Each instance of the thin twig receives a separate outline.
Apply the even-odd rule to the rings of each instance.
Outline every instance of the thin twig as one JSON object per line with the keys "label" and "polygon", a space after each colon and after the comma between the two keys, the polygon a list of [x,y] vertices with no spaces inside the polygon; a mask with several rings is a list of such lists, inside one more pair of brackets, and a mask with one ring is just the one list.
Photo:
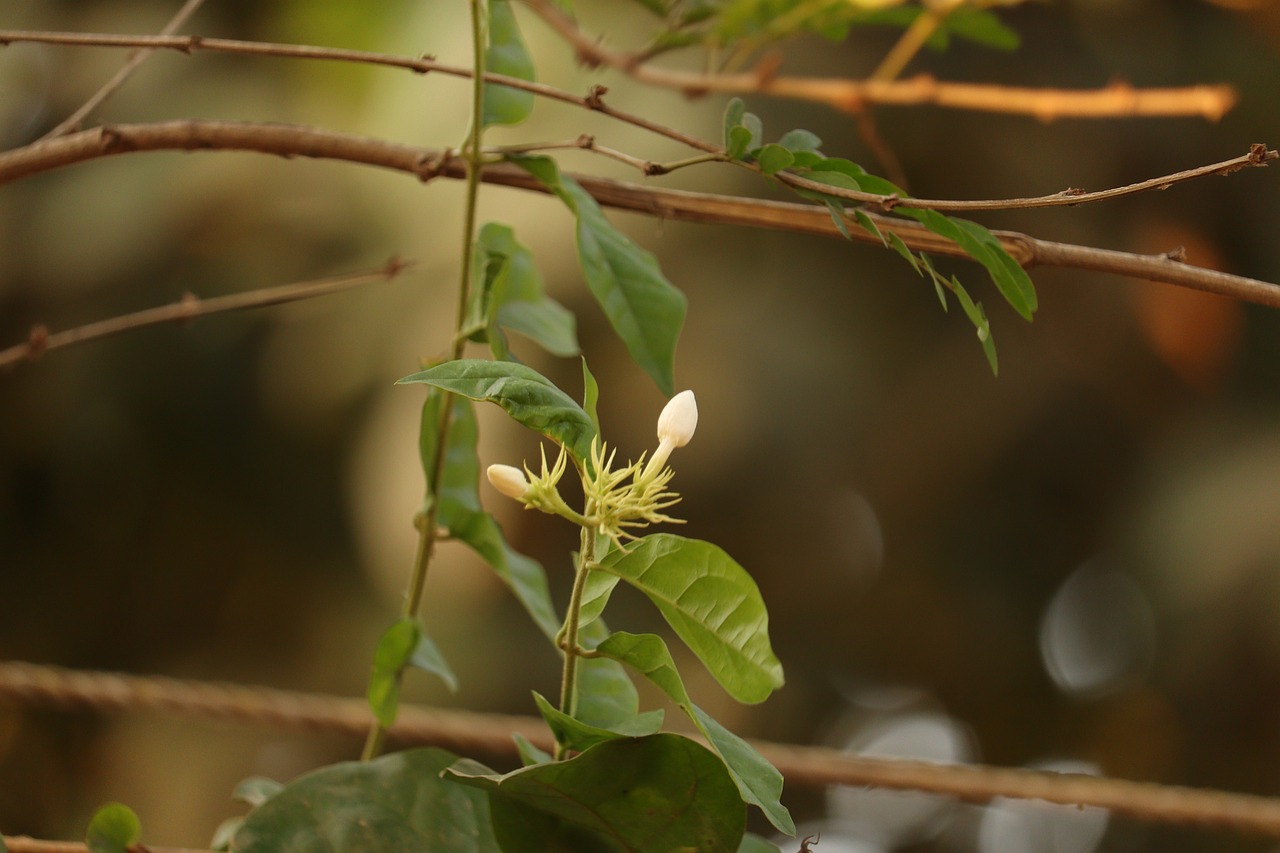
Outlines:
{"label": "thin twig", "polygon": [[[441,152],[382,140],[289,125],[207,121],[178,121],[146,124],[108,126],[0,153],[0,184],[61,167],[106,156],[146,150],[235,150],[341,160],[407,172],[425,181],[440,176],[460,178],[464,172],[458,159],[445,159]],[[825,209],[818,206],[655,188],[582,175],[572,175],[600,204],[668,219],[729,224],[841,237]],[[1280,307],[1280,285],[1214,271],[1181,262],[1167,255],[1144,255],[1045,241],[1017,232],[995,232],[1007,251],[1023,266],[1041,265],[1109,272],[1206,291],[1272,307]],[[953,244],[915,223],[896,218],[872,217],[882,231],[897,233],[912,249],[956,256],[964,254]],[[542,192],[547,191],[523,169],[505,164],[487,167],[481,176],[485,181]],[[858,228],[849,228],[852,239],[878,243],[877,239]]]}
{"label": "thin twig", "polygon": [[[205,38],[194,36],[148,36],[0,31],[0,46],[16,42],[36,42],[86,46],[166,48],[188,53],[200,50],[309,59],[352,62],[399,67],[423,73],[433,71],[469,79],[471,69],[442,64],[428,58],[416,59],[354,50]],[[1089,193],[1073,189],[1038,197],[990,200],[909,199],[911,207],[951,211],[967,211],[1070,206],[1166,186],[1207,174],[1225,174],[1247,166],[1263,165],[1279,155],[1255,144],[1249,153],[1229,160],[1124,187]],[[608,89],[596,85],[586,96],[579,96],[545,85],[496,74],[484,74],[487,82],[512,87],[595,111],[648,130],[701,151],[716,155],[724,153],[721,147],[634,114],[612,108],[602,100]],[[785,171],[775,176],[791,186],[823,192],[849,201],[889,208],[905,203],[906,199],[821,184]]]}
{"label": "thin twig", "polygon": [[[0,31],[0,47],[15,43],[35,43],[116,48],[168,49],[187,54],[203,51],[208,52],[355,63],[398,68],[424,74],[432,72],[467,79],[473,75],[470,67],[442,63],[429,56],[414,58],[358,50],[190,36],[127,35],[32,31]],[[586,96],[579,96],[551,86],[495,73],[485,73],[484,80],[489,83],[526,91],[542,97],[593,110],[699,150],[714,151],[716,146],[635,114],[615,109],[604,102],[601,97],[608,91],[603,87],[593,87]]]}
{"label": "thin twig", "polygon": [[1235,105],[1236,93],[1226,85],[1151,89],[1136,89],[1118,82],[1097,90],[1041,89],[938,81],[927,74],[900,80],[856,80],[776,76],[769,66],[753,72],[730,74],[704,74],[654,68],[643,63],[644,57],[611,51],[579,30],[575,22],[550,0],[524,0],[525,4],[563,38],[587,66],[610,66],[644,83],[696,95],[712,92],[768,95],[822,103],[850,113],[867,103],[898,106],[931,104],[940,107],[1032,116],[1044,121],[1062,118],[1107,118],[1145,116],[1198,116],[1215,122]]}
{"label": "thin twig", "polygon": [[371,283],[391,280],[413,264],[393,257],[379,270],[290,284],[202,300],[189,292],[177,302],[99,321],[61,332],[51,333],[45,325],[38,325],[33,328],[26,342],[0,350],[0,369],[11,368],[19,363],[34,360],[51,350],[148,326],[171,322],[184,322],[208,315],[295,302],[327,295]]}
{"label": "thin twig", "polygon": [[[51,138],[64,135],[81,129],[85,118],[95,110],[120,88],[153,51],[148,49],[137,49],[129,55],[123,67],[82,105],[67,118],[41,138]],[[173,16],[161,31],[160,35],[171,35],[181,28],[203,3],[205,0],[188,0]]]}
{"label": "thin twig", "polygon": [[[84,842],[42,840],[24,836],[1,836],[10,853],[92,853]],[[135,845],[128,849],[136,853],[212,853],[212,851],[197,849],[163,847],[151,845]]]}
{"label": "thin twig", "polygon": [[[974,765],[942,765],[902,759],[864,757],[822,747],[802,747],[757,741],[752,744],[795,786],[850,785],[928,792],[982,804],[998,797],[1041,800],[1080,807],[1094,806],[1139,820],[1222,827],[1280,838],[1280,799],[1252,795],[1080,775]],[[152,711],[283,727],[291,730],[326,731],[361,737],[373,716],[364,700],[209,682],[72,670],[20,662],[0,662],[0,700],[28,707],[140,712]],[[516,731],[540,748],[551,750],[554,741],[541,719],[404,706],[389,735],[404,744],[433,744],[468,754],[513,757],[517,754],[511,736]]]}

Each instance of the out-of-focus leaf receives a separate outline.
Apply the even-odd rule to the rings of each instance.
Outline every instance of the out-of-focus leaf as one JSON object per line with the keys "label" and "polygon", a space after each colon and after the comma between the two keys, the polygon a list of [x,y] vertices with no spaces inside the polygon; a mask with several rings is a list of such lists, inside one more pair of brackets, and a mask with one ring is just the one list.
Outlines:
{"label": "out-of-focus leaf", "polygon": [[781,848],[764,838],[749,832],[745,834],[737,853],[782,853]]}
{"label": "out-of-focus leaf", "polygon": [[648,678],[687,714],[725,763],[744,801],[758,807],[779,831],[794,835],[794,823],[789,812],[780,802],[783,783],[782,775],[748,743],[730,732],[691,702],[665,642],[661,638],[651,634],[635,635],[618,631],[600,643],[597,649],[601,654],[626,664]]}
{"label": "out-of-focus leaf", "polygon": [[600,431],[599,419],[597,410],[599,394],[598,384],[590,370],[584,357],[582,361],[583,381],[584,385],[583,407],[597,435]]}
{"label": "out-of-focus leaf", "polygon": [[512,734],[522,766],[529,766],[547,763],[553,761],[553,756],[532,743],[525,737],[518,732]]}
{"label": "out-of-focus leaf", "polygon": [[762,172],[767,175],[772,175],[779,171],[791,167],[795,159],[792,153],[785,147],[776,143],[771,143],[762,147],[756,156],[756,160]]}
{"label": "out-of-focus leaf", "polygon": [[282,783],[266,777],[254,776],[245,779],[238,783],[232,794],[232,799],[246,804],[255,808],[261,805],[277,793],[284,787]]}
{"label": "out-of-focus leaf", "polygon": [[821,139],[811,132],[804,129],[796,129],[786,132],[777,143],[793,153],[802,152],[818,153],[821,144]]}
{"label": "out-of-focus leaf", "polygon": [[511,160],[523,167],[563,201],[577,217],[577,239],[580,263],[589,288],[636,363],[652,377],[661,391],[669,396],[674,393],[674,353],[686,311],[686,298],[663,275],[653,254],[638,247],[608,222],[596,201],[575,181],[561,174],[554,161],[545,157],[516,157]]}
{"label": "out-of-focus leaf", "polygon": [[460,761],[445,772],[449,777],[489,792],[493,830],[505,853],[544,853],[548,851],[647,853],[696,849],[700,853],[735,853],[745,830],[745,809],[734,784],[720,759],[698,743],[672,733],[603,742],[571,759],[495,775],[469,761]]}
{"label": "out-of-focus leaf", "polygon": [[[485,56],[485,67],[487,71],[528,81],[534,80],[535,71],[533,61],[524,43],[510,3],[506,0],[490,0],[488,6],[489,20],[488,24],[489,44]],[[504,86],[485,84],[483,95],[482,127],[497,124],[516,124],[527,118],[532,110],[534,102],[533,93]]]}
{"label": "out-of-focus leaf", "polygon": [[319,849],[336,853],[402,853],[407,850],[429,853],[500,853],[490,826],[488,799],[482,792],[441,779],[440,772],[454,763],[458,757],[443,750],[430,748],[393,753],[368,762],[345,762],[325,767],[289,783],[282,791],[248,815],[233,841],[232,849],[241,853],[310,853]]}
{"label": "out-of-focus leaf", "polygon": [[476,240],[475,279],[472,289],[472,306],[469,311],[468,326],[484,325],[486,332],[481,338],[489,342],[494,358],[502,360],[510,357],[501,327],[518,332],[532,340],[554,355],[565,357],[579,354],[575,319],[572,313],[545,294],[542,279],[535,266],[532,253],[516,239],[511,227],[491,222],[481,228]]}

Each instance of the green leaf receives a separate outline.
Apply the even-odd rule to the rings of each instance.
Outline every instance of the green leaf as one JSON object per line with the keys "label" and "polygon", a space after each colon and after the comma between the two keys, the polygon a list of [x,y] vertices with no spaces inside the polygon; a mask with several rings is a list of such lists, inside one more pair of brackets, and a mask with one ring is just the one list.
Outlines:
{"label": "green leaf", "polygon": [[995,14],[988,10],[960,8],[948,15],[944,22],[947,31],[959,37],[984,46],[1006,51],[1016,50],[1020,45],[1020,38],[1017,32],[1005,25]]}
{"label": "green leaf", "polygon": [[795,129],[789,131],[780,138],[778,144],[793,153],[798,152],[808,152],[817,154],[821,145],[821,139],[811,132],[804,129]]}
{"label": "green leaf", "polygon": [[761,148],[756,156],[756,160],[762,172],[767,175],[772,175],[784,169],[791,167],[795,159],[792,153],[784,146],[774,143],[770,143]]}
{"label": "green leaf", "polygon": [[757,586],[748,573],[715,544],[668,534],[653,534],[634,543],[627,552],[612,552],[601,562],[601,569],[618,575],[648,596],[680,637],[731,696],[744,703],[760,703],[783,684],[782,667],[770,648],[767,630],[768,616]]}
{"label": "green leaf", "polygon": [[701,853],[735,853],[745,830],[745,810],[733,782],[719,758],[698,743],[675,734],[656,734],[647,737],[604,742],[567,761],[525,768],[503,775],[493,775],[469,761],[461,761],[445,772],[450,777],[489,792],[494,833],[505,853],[545,853],[551,851],[630,853],[689,850]]}
{"label": "green leaf", "polygon": [[531,742],[524,736],[518,732],[513,732],[512,737],[516,745],[517,751],[523,766],[530,766],[548,763],[554,760],[553,756]]}
{"label": "green leaf", "polygon": [[781,849],[776,845],[764,838],[753,833],[746,833],[738,849],[737,853],[782,853]]}
{"label": "green leaf", "polygon": [[139,841],[141,834],[141,825],[137,816],[129,807],[117,802],[111,802],[99,808],[92,817],[86,830],[85,843],[91,853],[127,853],[128,849]]}
{"label": "green leaf", "polygon": [[871,234],[881,241],[884,247],[888,248],[890,244],[888,240],[875,223],[863,210],[855,209],[852,213],[855,220],[863,229]]}
{"label": "green leaf", "polygon": [[899,209],[903,214],[919,221],[929,230],[955,242],[965,253],[985,267],[993,282],[1009,304],[1026,320],[1031,321],[1037,306],[1037,295],[1029,276],[1005,250],[998,239],[985,227],[967,220],[945,216],[935,211],[905,207]]}
{"label": "green leaf", "polygon": [[474,267],[476,274],[472,289],[472,305],[468,313],[468,325],[472,327],[484,325],[486,333],[480,337],[488,340],[495,359],[504,360],[509,358],[505,337],[499,329],[504,328],[524,335],[554,355],[566,357],[579,354],[575,319],[571,311],[545,295],[543,281],[535,266],[532,253],[516,240],[510,227],[496,223],[486,223],[477,235]]}
{"label": "green leaf", "polygon": [[750,130],[741,124],[729,130],[729,143],[726,149],[726,155],[729,160],[741,160],[746,156],[751,147],[753,136]]}
{"label": "green leaf", "polygon": [[490,827],[488,798],[479,792],[441,779],[440,772],[457,761],[457,756],[443,750],[431,748],[394,753],[368,762],[347,762],[331,765],[297,779],[248,816],[234,838],[233,849],[239,853],[308,853],[319,850],[331,853],[402,853],[407,850],[429,853],[500,853]]}
{"label": "green leaf", "polygon": [[444,363],[400,379],[397,384],[423,383],[473,400],[492,402],[502,407],[514,420],[564,446],[579,462],[589,458],[591,441],[595,434],[590,418],[576,402],[535,370],[521,364],[475,359],[463,359]]}
{"label": "green leaf", "polygon": [[794,823],[788,811],[780,802],[783,783],[782,775],[748,743],[730,732],[691,702],[665,642],[660,637],[650,634],[635,635],[617,631],[596,647],[600,654],[626,664],[648,678],[687,714],[725,763],[744,801],[760,808],[773,825],[782,832],[794,835]]}
{"label": "green leaf", "polygon": [[600,431],[599,419],[597,410],[599,391],[597,382],[588,367],[585,357],[582,357],[582,364],[584,392],[583,407],[597,435]]}
{"label": "green leaf", "polygon": [[366,694],[369,705],[376,719],[382,727],[389,728],[396,719],[399,700],[400,676],[417,642],[420,632],[416,620],[406,619],[393,624],[383,635],[376,646],[373,668]]}
{"label": "green leaf", "polygon": [[823,197],[822,200],[828,210],[829,214],[837,228],[847,240],[853,240],[845,220],[845,210],[842,201],[831,197]]}
{"label": "green leaf", "polygon": [[[581,658],[578,665],[578,696],[574,714],[578,720],[597,727],[611,729],[639,713],[639,697],[635,686],[623,665],[607,657]],[[579,644],[587,648],[593,648],[609,634],[602,619],[579,627]]]}
{"label": "green leaf", "polygon": [[723,116],[723,143],[726,149],[733,149],[733,141],[731,135],[733,129],[741,125],[745,112],[745,103],[740,97],[733,97],[726,105]]}
{"label": "green leaf", "polygon": [[574,751],[584,751],[599,743],[620,738],[644,736],[656,733],[662,726],[664,714],[661,709],[637,714],[627,719],[621,720],[608,728],[590,725],[558,710],[542,696],[535,691],[533,695],[539,712],[559,743]]}
{"label": "green leaf", "polygon": [[602,571],[592,570],[585,581],[580,609],[579,622],[580,626],[589,624],[599,618],[606,606],[613,591],[620,579],[617,575]]}
{"label": "green leaf", "polygon": [[[210,849],[216,851],[229,851],[235,835],[244,822],[244,816],[235,816],[223,820],[216,829],[210,843]],[[3,845],[0,843],[0,853],[4,853]]]}
{"label": "green leaf", "polygon": [[[923,275],[923,272],[915,255],[898,234],[891,231],[888,234],[889,245],[902,257],[906,260],[919,275]],[[944,298],[943,306],[946,307]]]}
{"label": "green leaf", "polygon": [[[515,17],[508,0],[490,0],[488,29],[489,45],[485,55],[485,70],[491,72],[528,81],[534,80],[535,71],[533,61],[524,44]],[[498,124],[516,124],[526,119],[531,113],[534,102],[534,93],[486,83],[483,93],[482,127]]]}
{"label": "green leaf", "polygon": [[238,783],[232,794],[232,799],[246,804],[254,808],[259,807],[283,788],[282,783],[266,777],[254,776],[245,779]]}
{"label": "green leaf", "polygon": [[998,361],[989,321],[980,302],[975,303],[957,279],[953,276],[950,282],[951,288],[966,315],[974,326],[978,338],[982,346],[993,375],[998,375]]}
{"label": "green leaf", "polygon": [[686,311],[686,298],[663,276],[654,255],[637,246],[608,222],[596,201],[575,181],[561,174],[554,161],[545,157],[512,157],[512,161],[523,167],[563,201],[577,217],[577,240],[580,263],[589,288],[636,363],[652,377],[661,391],[670,397],[674,392],[674,353]]}
{"label": "green leaf", "polygon": [[[540,563],[517,552],[508,545],[496,520],[480,508],[478,489],[480,467],[477,453],[478,427],[473,406],[465,399],[453,398],[453,408],[444,460],[444,468],[438,499],[428,495],[428,502],[439,499],[436,522],[479,554],[513,593],[547,637],[555,637],[560,622],[551,599],[545,573]],[[420,450],[426,481],[432,483],[436,456],[437,438],[444,395],[432,388],[423,405]]]}

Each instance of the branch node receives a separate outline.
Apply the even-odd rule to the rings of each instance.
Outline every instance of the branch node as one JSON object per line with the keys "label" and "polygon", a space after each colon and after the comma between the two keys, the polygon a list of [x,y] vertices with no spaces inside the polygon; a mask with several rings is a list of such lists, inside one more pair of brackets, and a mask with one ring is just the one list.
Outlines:
{"label": "branch node", "polygon": [[388,279],[392,279],[396,277],[410,265],[410,262],[403,259],[398,255],[393,255],[388,260],[384,266],[383,273]]}
{"label": "branch node", "polygon": [[1248,161],[1250,165],[1257,166],[1263,165],[1268,161],[1275,159],[1280,155],[1274,150],[1268,150],[1264,143],[1255,143],[1251,145],[1248,155]]}
{"label": "branch node", "polygon": [[592,150],[595,145],[595,138],[592,134],[580,134],[576,141],[577,146],[586,150]]}
{"label": "branch node", "polygon": [[125,136],[119,129],[112,125],[102,125],[99,129],[99,134],[101,141],[102,148],[105,153],[116,153],[130,149]]}
{"label": "branch node", "polygon": [[416,159],[413,165],[413,171],[422,183],[426,183],[437,177],[441,173],[444,163],[450,158],[450,151],[446,149],[437,153],[426,153]]}
{"label": "branch node", "polygon": [[1164,260],[1182,264],[1187,261],[1187,254],[1185,246],[1179,246],[1171,250],[1162,253],[1158,256]]}
{"label": "branch node", "polygon": [[37,359],[47,351],[50,332],[49,328],[43,324],[36,324],[31,329],[28,335],[27,344],[27,358],[31,360]]}
{"label": "branch node", "polygon": [[189,55],[195,50],[200,49],[203,45],[203,37],[198,35],[191,35],[186,37],[185,44],[176,48],[185,54]]}
{"label": "branch node", "polygon": [[598,84],[591,86],[585,100],[585,106],[592,110],[602,110],[606,107],[603,101],[603,96],[609,91],[608,87]]}
{"label": "branch node", "polygon": [[879,200],[878,205],[882,211],[887,213],[891,212],[902,203],[902,199],[898,194],[894,193],[883,197]]}
{"label": "branch node", "polygon": [[178,302],[176,308],[178,315],[178,320],[183,323],[189,323],[199,315],[201,302],[200,298],[190,291],[187,291],[183,293]]}
{"label": "branch node", "polygon": [[670,172],[670,169],[665,165],[651,161],[645,161],[641,167],[642,173],[646,176],[657,176],[664,175]]}
{"label": "branch node", "polygon": [[423,53],[418,56],[416,62],[410,69],[413,73],[424,75],[432,70],[432,65],[436,63],[437,59],[436,55]]}

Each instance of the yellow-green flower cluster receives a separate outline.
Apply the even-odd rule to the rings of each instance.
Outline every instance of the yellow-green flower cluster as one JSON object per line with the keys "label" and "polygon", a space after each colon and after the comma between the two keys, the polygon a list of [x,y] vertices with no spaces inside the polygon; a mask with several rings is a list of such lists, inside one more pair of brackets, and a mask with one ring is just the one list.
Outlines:
{"label": "yellow-green flower cluster", "polygon": [[698,414],[693,391],[683,391],[670,400],[658,419],[659,446],[646,463],[644,454],[636,461],[615,470],[616,453],[597,438],[592,441],[590,467],[580,471],[586,504],[584,513],[576,513],[561,499],[557,485],[566,468],[567,456],[563,447],[554,465],[549,466],[543,450],[541,473],[535,476],[526,466],[523,471],[508,465],[491,465],[487,471],[489,480],[499,492],[522,502],[526,507],[560,515],[582,526],[588,526],[609,537],[618,548],[624,549],[623,541],[639,538],[632,532],[657,523],[683,523],[663,512],[680,501],[680,496],[667,488],[675,472],[666,464],[673,449],[686,445],[696,430]]}

